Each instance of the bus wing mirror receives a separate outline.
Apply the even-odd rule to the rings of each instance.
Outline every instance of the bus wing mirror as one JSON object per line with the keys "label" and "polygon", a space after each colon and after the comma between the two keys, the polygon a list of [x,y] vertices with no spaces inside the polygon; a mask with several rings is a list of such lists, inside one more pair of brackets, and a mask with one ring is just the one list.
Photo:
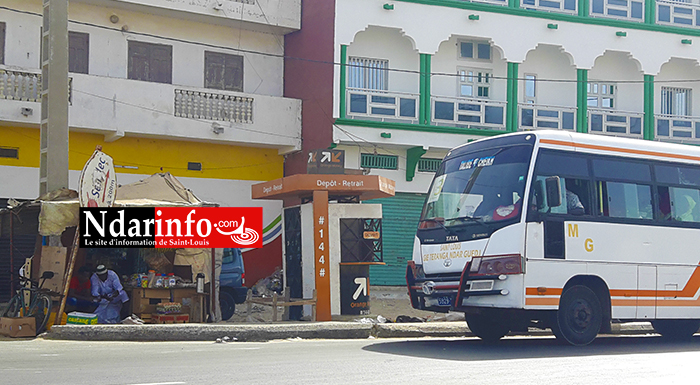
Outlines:
{"label": "bus wing mirror", "polygon": [[545,184],[547,203],[549,207],[557,207],[562,204],[561,195],[561,189],[560,180],[559,176],[553,176],[545,179]]}

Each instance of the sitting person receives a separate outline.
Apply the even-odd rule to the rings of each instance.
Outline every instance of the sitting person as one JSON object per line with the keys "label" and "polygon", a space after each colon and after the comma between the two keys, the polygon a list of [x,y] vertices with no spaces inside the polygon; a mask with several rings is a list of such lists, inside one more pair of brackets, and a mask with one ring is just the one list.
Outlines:
{"label": "sitting person", "polygon": [[566,193],[567,213],[575,215],[585,215],[585,209],[578,196],[574,193],[566,189]]}
{"label": "sitting person", "polygon": [[113,271],[108,269],[103,265],[98,265],[96,273],[91,276],[91,291],[95,302],[100,302],[95,312],[98,317],[98,323],[103,324],[107,323],[112,324],[120,322],[120,314],[123,303],[128,301],[129,299],[120,282],[117,274]]}
{"label": "sitting person", "polygon": [[94,312],[96,305],[93,301],[91,293],[91,285],[90,281],[91,273],[91,269],[86,266],[82,266],[78,271],[77,275],[73,276],[70,282],[67,303],[70,308],[68,311],[76,311],[88,313]]}

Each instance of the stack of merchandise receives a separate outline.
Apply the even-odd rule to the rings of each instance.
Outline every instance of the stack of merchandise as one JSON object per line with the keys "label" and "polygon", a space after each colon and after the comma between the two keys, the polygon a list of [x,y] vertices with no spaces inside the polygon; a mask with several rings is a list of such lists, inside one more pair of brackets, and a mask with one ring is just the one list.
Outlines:
{"label": "stack of merchandise", "polygon": [[182,305],[181,303],[171,302],[167,302],[165,303],[161,303],[156,306],[156,312],[159,314],[177,314],[182,312]]}

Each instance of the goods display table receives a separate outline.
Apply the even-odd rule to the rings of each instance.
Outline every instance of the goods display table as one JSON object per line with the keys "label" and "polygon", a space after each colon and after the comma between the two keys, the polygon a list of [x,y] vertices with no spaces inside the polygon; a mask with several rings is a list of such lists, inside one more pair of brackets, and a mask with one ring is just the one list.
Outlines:
{"label": "goods display table", "polygon": [[204,306],[206,294],[198,294],[195,288],[177,288],[126,288],[129,295],[131,306],[131,313],[135,314],[148,323],[153,322],[153,317],[156,313],[156,306],[161,303],[168,302],[175,302],[183,304],[182,313],[189,315],[189,322],[204,322]]}

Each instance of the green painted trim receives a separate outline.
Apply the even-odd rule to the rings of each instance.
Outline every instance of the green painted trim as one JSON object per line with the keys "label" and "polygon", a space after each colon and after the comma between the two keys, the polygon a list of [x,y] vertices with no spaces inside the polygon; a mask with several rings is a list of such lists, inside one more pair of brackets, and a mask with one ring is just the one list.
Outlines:
{"label": "green painted trim", "polygon": [[645,140],[653,140],[655,136],[654,131],[655,124],[654,107],[654,75],[644,75],[644,129],[643,131]]}
{"label": "green painted trim", "polygon": [[394,5],[392,4],[387,3],[383,5],[383,9],[388,10],[394,10]]}
{"label": "green painted trim", "polygon": [[656,22],[656,0],[645,0],[644,5],[645,3],[645,18],[644,23],[650,25],[654,25]]}
{"label": "green painted trim", "polygon": [[424,124],[425,120],[425,100],[424,102],[425,94],[425,75],[426,71],[425,64],[425,54],[419,54],[419,70],[420,74],[419,75],[419,113],[418,120],[419,124]]}
{"label": "green painted trim", "polygon": [[517,63],[507,62],[507,84],[506,97],[507,101],[506,114],[506,131],[510,132],[514,132],[518,130],[518,84],[519,64]]}
{"label": "green painted trim", "polygon": [[263,234],[267,232],[273,228],[281,221],[282,217],[280,214],[279,216],[274,219],[270,224],[263,229]]}
{"label": "green painted trim", "polygon": [[588,132],[587,97],[588,70],[584,69],[577,69],[577,132],[586,133]]}
{"label": "green painted trim", "polygon": [[508,7],[513,8],[519,9],[521,4],[520,5],[520,0],[508,0]]}
{"label": "green painted trim", "polygon": [[423,155],[428,151],[421,146],[417,146],[408,149],[406,153],[406,181],[412,181],[415,175],[416,169],[418,162]]}
{"label": "green painted trim", "polygon": [[340,108],[339,115],[342,120],[346,117],[346,86],[347,72],[346,68],[347,62],[347,45],[341,45],[340,48],[341,49],[340,56],[340,103]]}
{"label": "green painted trim", "polygon": [[424,124],[417,124],[369,121],[354,119],[337,119],[334,124],[338,125],[367,127],[385,129],[401,130],[434,133],[487,136],[494,136],[506,133],[506,131],[494,130],[489,130],[462,128],[452,127],[436,126]]}
{"label": "green painted trim", "polygon": [[425,120],[422,124],[428,124],[432,121],[432,117],[431,110],[432,112],[431,97],[431,81],[432,67],[431,63],[432,55],[426,54],[424,59],[425,63],[426,72],[424,88],[424,92],[421,96],[425,102],[424,110]]}
{"label": "green painted trim", "polygon": [[700,36],[700,29],[686,28],[671,26],[641,23],[619,20],[590,17],[581,17],[578,15],[571,15],[537,11],[493,5],[454,0],[396,0],[396,1],[419,4],[488,12],[506,14],[548,20],[553,20],[569,22],[592,25],[605,26],[630,29],[669,33],[690,36]]}
{"label": "green painted trim", "polygon": [[589,15],[589,11],[590,5],[589,0],[578,0],[578,5],[577,3],[578,9],[578,16],[581,17],[588,17]]}

